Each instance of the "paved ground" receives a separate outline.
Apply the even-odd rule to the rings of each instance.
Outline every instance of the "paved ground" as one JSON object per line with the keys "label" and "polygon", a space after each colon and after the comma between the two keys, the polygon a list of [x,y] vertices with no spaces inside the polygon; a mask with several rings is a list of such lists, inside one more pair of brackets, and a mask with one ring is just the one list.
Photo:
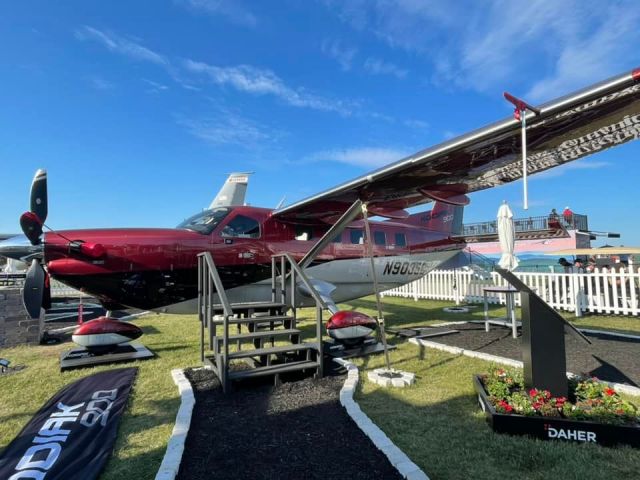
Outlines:
{"label": "paved ground", "polygon": [[[567,369],[572,373],[596,376],[600,379],[633,385],[640,386],[640,340],[593,334],[586,334],[593,343],[590,345],[570,334],[565,334]],[[510,328],[491,326],[490,332],[484,332],[484,323],[467,323],[450,327],[460,331],[460,333],[427,339],[436,342],[505,357],[522,361],[521,348],[521,338],[512,338]]]}
{"label": "paved ground", "polygon": [[227,395],[222,394],[216,377],[208,369],[185,372],[194,387],[196,402],[192,420],[178,479],[308,479],[398,479],[402,478],[385,457],[353,422],[339,402],[339,391],[345,379],[344,375],[327,376],[319,380],[308,379],[284,384],[275,388],[269,384],[247,386]]}

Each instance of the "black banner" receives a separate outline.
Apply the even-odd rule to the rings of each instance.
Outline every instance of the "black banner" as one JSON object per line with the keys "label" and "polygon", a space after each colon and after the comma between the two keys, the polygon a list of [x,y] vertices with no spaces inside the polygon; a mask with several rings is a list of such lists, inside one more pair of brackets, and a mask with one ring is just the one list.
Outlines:
{"label": "black banner", "polygon": [[19,434],[0,455],[0,480],[89,480],[97,477],[111,453],[116,436],[119,419],[125,408],[127,399],[137,372],[137,368],[124,368],[101,372],[79,380],[63,388],[43,406]]}

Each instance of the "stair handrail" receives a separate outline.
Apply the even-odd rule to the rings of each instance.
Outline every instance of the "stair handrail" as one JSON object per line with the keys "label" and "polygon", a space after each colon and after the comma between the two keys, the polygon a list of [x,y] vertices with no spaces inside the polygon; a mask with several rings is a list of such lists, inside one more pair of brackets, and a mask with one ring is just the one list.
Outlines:
{"label": "stair handrail", "polygon": [[476,251],[469,248],[468,250],[467,248],[467,253],[469,254],[469,258],[470,264],[473,264],[473,258],[479,259],[480,260],[491,267],[492,270],[496,268],[496,266],[497,262],[490,258]]}
{"label": "stair handrail", "polygon": [[[275,257],[285,257],[290,264],[292,268],[295,272],[300,278],[306,287],[318,306],[320,306],[323,310],[328,308],[326,303],[321,297],[315,288],[312,284],[307,276],[294,259],[288,252],[281,252],[272,256]],[[285,272],[281,272],[281,275],[285,275]],[[293,304],[292,307],[296,307]]]}
{"label": "stair handrail", "polygon": [[210,252],[200,252],[197,257],[203,257],[208,267],[209,273],[212,278],[222,305],[225,318],[226,317],[233,316],[233,311],[217,269],[216,265]]}
{"label": "stair handrail", "polygon": [[[229,333],[228,329],[229,325],[229,318],[233,316],[233,311],[222,282],[216,267],[212,256],[210,252],[202,252],[197,256],[203,258],[208,270],[209,276],[213,281],[217,293],[223,308],[223,341],[224,345],[223,356],[223,364],[219,372],[218,372],[224,385],[226,385],[227,379],[226,380],[227,374],[229,351]],[[209,312],[210,316],[213,313]]]}

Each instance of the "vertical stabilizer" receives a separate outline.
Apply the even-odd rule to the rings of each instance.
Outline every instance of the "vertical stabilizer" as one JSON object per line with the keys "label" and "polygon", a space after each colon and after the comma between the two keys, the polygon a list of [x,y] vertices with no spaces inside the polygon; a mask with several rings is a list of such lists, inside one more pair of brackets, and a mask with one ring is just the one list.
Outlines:
{"label": "vertical stabilizer", "polygon": [[210,204],[209,209],[218,207],[237,206],[245,205],[245,198],[249,177],[253,172],[231,173],[214,199]]}
{"label": "vertical stabilizer", "polygon": [[430,230],[448,233],[452,235],[460,235],[462,231],[464,206],[448,204],[436,201],[431,211],[412,214],[407,219],[401,222],[417,226]]}

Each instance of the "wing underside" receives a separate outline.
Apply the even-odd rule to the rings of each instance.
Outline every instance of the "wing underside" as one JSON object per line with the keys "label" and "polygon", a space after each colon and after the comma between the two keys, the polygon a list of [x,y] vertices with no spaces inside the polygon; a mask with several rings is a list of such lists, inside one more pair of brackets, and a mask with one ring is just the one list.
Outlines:
{"label": "wing underside", "polygon": [[[430,202],[435,199],[458,198],[462,195],[514,181],[522,177],[520,122],[512,117],[430,148],[341,185],[278,210],[273,214],[286,221],[329,221],[342,213],[357,199],[367,202],[371,209],[387,210],[402,209]],[[531,175],[636,139],[640,136],[640,68],[619,76],[540,106],[538,115],[530,111],[527,115],[527,173]]]}

